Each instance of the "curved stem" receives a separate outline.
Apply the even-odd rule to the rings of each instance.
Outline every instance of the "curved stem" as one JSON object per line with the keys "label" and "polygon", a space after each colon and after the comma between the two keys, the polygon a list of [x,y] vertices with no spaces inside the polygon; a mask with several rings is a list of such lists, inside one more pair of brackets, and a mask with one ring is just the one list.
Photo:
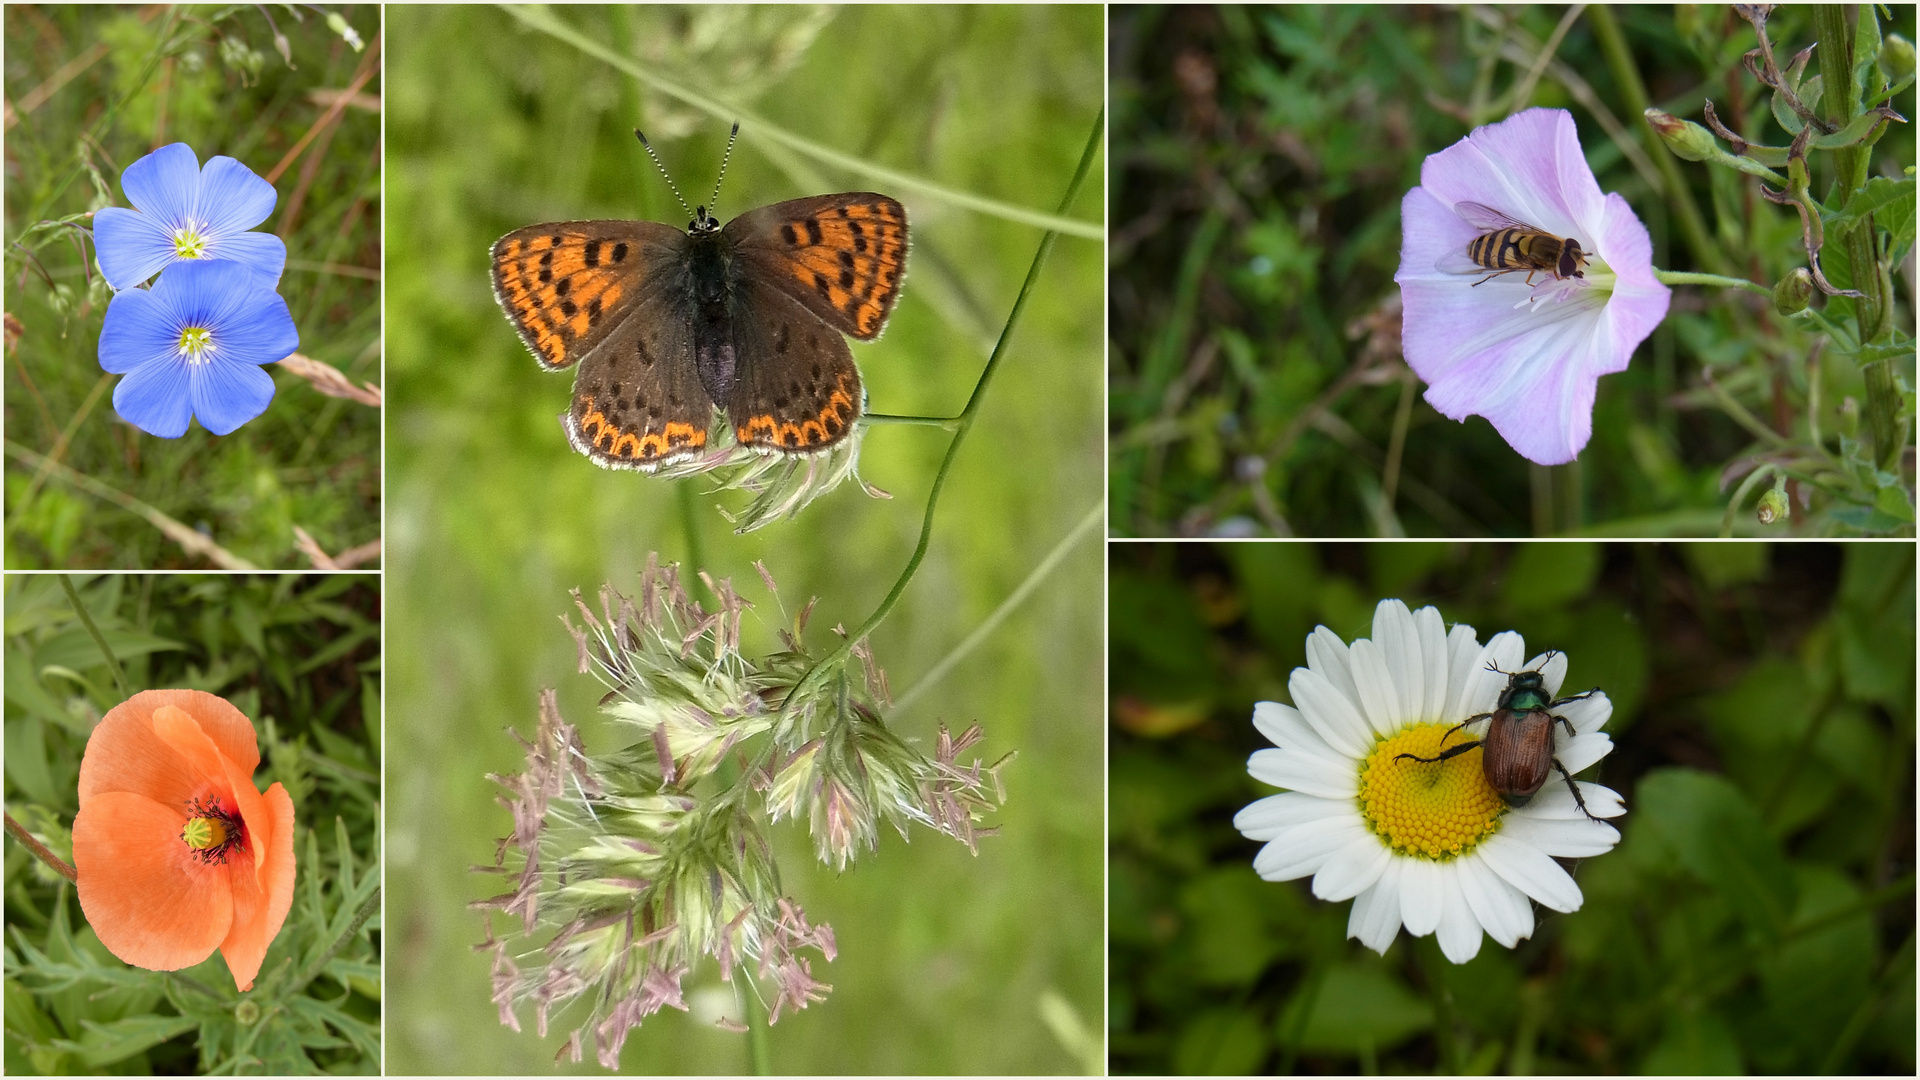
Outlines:
{"label": "curved stem", "polygon": [[1669,285],[1696,285],[1716,287],[1739,288],[1753,293],[1771,298],[1772,289],[1744,279],[1706,273],[1670,271],[1655,269],[1654,274],[1657,280]]}
{"label": "curved stem", "polygon": [[4,825],[7,832],[26,847],[33,854],[68,880],[77,884],[77,871],[73,866],[62,860],[38,840],[9,814],[5,815]]}
{"label": "curved stem", "polygon": [[[974,421],[985,394],[1004,357],[1008,343],[1059,233],[1051,230],[1044,235],[1001,334],[963,410],[955,420],[954,433],[928,495],[921,531],[915,549],[899,577],[875,611],[831,654],[816,663],[787,696],[784,708],[807,697],[807,692],[828,673],[842,666],[855,648],[887,617],[912,579],[929,548],[938,501],[961,446]],[[1070,208],[1082,187],[1102,141],[1105,127],[1104,104],[1096,117],[1075,174],[1060,204],[1060,215]]]}
{"label": "curved stem", "polygon": [[939,428],[950,431],[957,430],[961,417],[940,417],[868,413],[860,418],[861,423],[874,426],[887,425],[923,426]]}
{"label": "curved stem", "polygon": [[380,906],[381,889],[376,887],[356,912],[353,920],[325,951],[311,962],[288,986],[282,996],[289,997],[297,994],[309,983],[320,974],[326,964],[350,942],[354,939],[367,921]]}
{"label": "curved stem", "polygon": [[1776,467],[1770,464],[1763,464],[1750,473],[1737,488],[1724,511],[1719,533],[1719,538],[1726,539],[1731,538],[1734,520],[1740,506],[1750,492],[1776,472]]}
{"label": "curved stem", "polygon": [[103,655],[123,700],[132,696],[125,676],[115,655],[83,605],[68,575],[59,575],[62,586],[72,606],[88,632],[92,636]]}

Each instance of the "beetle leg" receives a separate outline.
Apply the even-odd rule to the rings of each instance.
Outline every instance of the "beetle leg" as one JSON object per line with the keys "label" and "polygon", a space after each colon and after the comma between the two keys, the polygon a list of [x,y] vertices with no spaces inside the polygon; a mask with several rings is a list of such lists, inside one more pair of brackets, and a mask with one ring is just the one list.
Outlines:
{"label": "beetle leg", "polygon": [[1437,757],[1433,758],[1423,758],[1415,755],[1403,753],[1396,756],[1396,760],[1406,758],[1425,763],[1432,763],[1444,761],[1481,745],[1480,741],[1476,740],[1451,747]]}
{"label": "beetle leg", "polygon": [[1601,692],[1601,688],[1596,686],[1588,691],[1582,693],[1559,699],[1550,703],[1550,708],[1555,707],[1571,702],[1586,699],[1597,693]]}
{"label": "beetle leg", "polygon": [[1442,737],[1441,744],[1444,745],[1447,739],[1452,733],[1481,720],[1489,718],[1494,714],[1491,713],[1483,713],[1471,717],[1467,720],[1449,729]]}
{"label": "beetle leg", "polygon": [[1551,721],[1565,725],[1570,738],[1575,737],[1578,733],[1569,720],[1561,715],[1551,715]]}
{"label": "beetle leg", "polygon": [[1564,766],[1556,757],[1551,759],[1554,766],[1560,773],[1567,784],[1574,797],[1579,808],[1584,815],[1596,823],[1605,824],[1605,822],[1591,814],[1587,808],[1577,786]]}

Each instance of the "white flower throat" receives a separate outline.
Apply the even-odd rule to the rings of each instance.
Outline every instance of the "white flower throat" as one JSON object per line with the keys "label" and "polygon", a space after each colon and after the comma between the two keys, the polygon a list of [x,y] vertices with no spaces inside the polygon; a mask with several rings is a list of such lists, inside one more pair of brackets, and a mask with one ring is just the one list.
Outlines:
{"label": "white flower throat", "polygon": [[191,364],[204,364],[210,362],[213,357],[215,345],[211,328],[189,326],[181,331],[178,341],[178,355]]}
{"label": "white flower throat", "polygon": [[188,220],[173,232],[172,239],[176,256],[185,259],[198,259],[204,257],[209,245],[209,238],[202,233],[202,223]]}

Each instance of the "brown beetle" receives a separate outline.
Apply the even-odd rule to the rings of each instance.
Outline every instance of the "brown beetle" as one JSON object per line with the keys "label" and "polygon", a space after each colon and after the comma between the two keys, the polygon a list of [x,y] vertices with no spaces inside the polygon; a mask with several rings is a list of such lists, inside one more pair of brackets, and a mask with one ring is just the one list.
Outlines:
{"label": "brown beetle", "polygon": [[1551,710],[1599,692],[1599,688],[1553,701],[1544,686],[1544,676],[1540,671],[1504,672],[1489,663],[1488,669],[1508,676],[1509,684],[1499,697],[1495,712],[1478,714],[1448,730],[1442,737],[1442,744],[1455,731],[1484,719],[1492,720],[1483,738],[1447,748],[1434,759],[1403,753],[1395,756],[1425,763],[1441,762],[1478,746],[1483,748],[1483,770],[1488,783],[1509,805],[1523,806],[1543,787],[1551,768],[1560,772],[1582,813],[1597,823],[1604,823],[1589,812],[1570,774],[1554,755],[1553,724],[1564,724],[1570,736],[1577,734],[1570,721]]}

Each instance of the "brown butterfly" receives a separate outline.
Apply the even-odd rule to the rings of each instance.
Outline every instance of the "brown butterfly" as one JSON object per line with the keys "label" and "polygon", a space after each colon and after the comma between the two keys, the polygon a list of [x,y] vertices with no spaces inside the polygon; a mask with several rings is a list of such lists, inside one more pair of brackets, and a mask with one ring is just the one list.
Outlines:
{"label": "brown butterfly", "polygon": [[900,293],[908,249],[907,215],[899,201],[867,191],[785,201],[748,212],[723,225],[700,205],[686,230],[644,221],[575,221],[528,226],[505,235],[491,248],[495,298],[539,362],[550,371],[578,365],[571,408],[562,420],[572,445],[601,466],[649,471],[705,450],[715,407],[723,409],[739,444],[768,453],[818,453],[846,438],[865,407],[865,390],[843,334],[865,341],[878,338]]}

